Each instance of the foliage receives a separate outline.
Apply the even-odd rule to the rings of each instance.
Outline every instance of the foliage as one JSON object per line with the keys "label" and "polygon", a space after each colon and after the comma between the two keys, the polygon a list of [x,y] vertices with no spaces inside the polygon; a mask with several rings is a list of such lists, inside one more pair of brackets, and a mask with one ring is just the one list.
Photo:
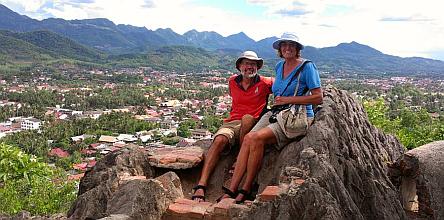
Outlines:
{"label": "foliage", "polygon": [[389,107],[385,104],[384,99],[380,98],[376,100],[364,102],[364,106],[367,112],[369,119],[372,124],[386,132],[396,135],[404,146],[408,149],[412,149],[425,144],[438,140],[444,140],[444,122],[439,120],[433,119],[430,116],[424,109],[418,111],[414,111],[406,107],[399,110],[401,112],[395,118],[391,119],[389,117]]}
{"label": "foliage", "polygon": [[30,212],[34,215],[43,215],[64,212],[67,210],[76,196],[76,188],[74,182],[68,182],[65,180],[66,176],[61,171],[52,169],[46,164],[41,162],[34,156],[26,154],[17,148],[0,142],[0,196],[0,213],[4,213],[12,215],[17,213],[22,210],[26,210]]}
{"label": "foliage", "polygon": [[180,138],[176,136],[174,137],[162,137],[161,139],[163,144],[168,145],[176,145],[180,140]]}

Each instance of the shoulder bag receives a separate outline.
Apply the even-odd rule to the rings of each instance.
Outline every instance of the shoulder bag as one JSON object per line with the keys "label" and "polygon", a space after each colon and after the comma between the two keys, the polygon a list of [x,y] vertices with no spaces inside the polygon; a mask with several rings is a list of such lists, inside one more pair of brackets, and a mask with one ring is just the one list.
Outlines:
{"label": "shoulder bag", "polygon": [[[292,104],[289,107],[283,110],[278,113],[276,118],[279,125],[286,136],[288,138],[292,139],[301,136],[305,135],[307,131],[309,126],[306,109],[306,105]],[[300,68],[298,72],[297,85],[293,96],[297,96],[297,92],[299,88],[300,82],[299,82],[302,69],[306,61]],[[303,95],[305,95],[305,91],[304,93]]]}

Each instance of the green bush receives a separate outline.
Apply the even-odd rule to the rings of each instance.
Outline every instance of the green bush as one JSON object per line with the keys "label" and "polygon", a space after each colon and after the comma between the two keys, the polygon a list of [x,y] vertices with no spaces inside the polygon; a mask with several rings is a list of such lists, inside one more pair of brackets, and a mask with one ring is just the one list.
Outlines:
{"label": "green bush", "polygon": [[388,117],[390,110],[381,97],[380,99],[369,101],[365,101],[364,104],[365,109],[368,115],[369,121],[375,126],[388,133],[395,135],[407,149],[412,149],[437,140],[443,140],[444,134],[444,123],[441,121],[432,119],[428,113],[423,109],[419,111],[414,111],[406,107],[400,108],[396,117],[392,119]]}
{"label": "green bush", "polygon": [[34,215],[43,215],[64,212],[68,209],[72,202],[76,197],[76,182],[67,182],[65,172],[53,169],[46,164],[39,161],[36,157],[24,153],[17,148],[0,142],[0,213],[13,215],[25,209]]}

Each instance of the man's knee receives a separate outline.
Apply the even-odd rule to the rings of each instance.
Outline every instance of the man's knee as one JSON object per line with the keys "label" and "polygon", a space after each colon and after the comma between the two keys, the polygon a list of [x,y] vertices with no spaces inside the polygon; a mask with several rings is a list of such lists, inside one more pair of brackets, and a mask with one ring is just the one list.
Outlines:
{"label": "man's knee", "polygon": [[225,147],[228,143],[229,145],[229,141],[227,137],[223,135],[217,135],[214,139],[212,144],[211,147],[212,148],[214,148],[216,150],[222,151]]}
{"label": "man's knee", "polygon": [[247,114],[243,116],[241,120],[241,126],[244,127],[250,127],[254,126],[255,122],[256,124],[256,119],[251,115]]}

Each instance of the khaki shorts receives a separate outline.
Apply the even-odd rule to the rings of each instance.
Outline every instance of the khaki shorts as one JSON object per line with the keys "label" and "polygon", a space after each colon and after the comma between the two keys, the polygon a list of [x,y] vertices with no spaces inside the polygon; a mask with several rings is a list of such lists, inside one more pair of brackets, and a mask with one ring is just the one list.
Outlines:
{"label": "khaki shorts", "polygon": [[241,124],[241,120],[234,120],[226,123],[224,122],[217,132],[215,134],[213,138],[213,140],[216,136],[220,135],[224,135],[229,141],[230,146],[232,146],[239,142],[240,132]]}
{"label": "khaki shorts", "polygon": [[[297,138],[293,139],[287,138],[283,131],[277,122],[273,123],[269,123],[269,119],[273,112],[269,111],[268,112],[264,114],[251,131],[258,131],[263,128],[267,127],[271,129],[276,138],[277,142],[278,143],[274,145],[279,150],[291,142],[297,139]],[[313,121],[313,117],[309,117],[308,119],[310,125]]]}

